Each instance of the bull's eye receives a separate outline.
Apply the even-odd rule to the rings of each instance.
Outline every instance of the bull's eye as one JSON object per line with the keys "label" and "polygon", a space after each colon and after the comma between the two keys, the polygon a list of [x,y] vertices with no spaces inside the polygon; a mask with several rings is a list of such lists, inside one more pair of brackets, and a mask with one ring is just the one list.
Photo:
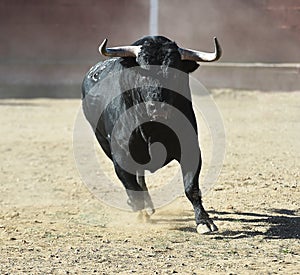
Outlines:
{"label": "bull's eye", "polygon": [[93,77],[92,77],[95,82],[99,80],[98,76],[99,78],[99,72],[97,72],[93,74]]}

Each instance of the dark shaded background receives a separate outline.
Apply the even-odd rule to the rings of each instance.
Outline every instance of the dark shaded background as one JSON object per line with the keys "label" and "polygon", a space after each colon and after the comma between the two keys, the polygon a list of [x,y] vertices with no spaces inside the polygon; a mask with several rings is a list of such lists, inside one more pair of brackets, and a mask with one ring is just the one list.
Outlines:
{"label": "dark shaded background", "polygon": [[[45,96],[79,97],[81,81],[88,68],[103,58],[97,52],[98,45],[104,38],[108,38],[110,46],[129,44],[148,33],[149,25],[149,0],[143,0],[34,0],[0,0],[0,97],[22,96],[26,97]],[[159,0],[159,33],[176,41],[180,46],[208,51],[213,49],[213,36],[217,36],[221,42],[224,52],[221,62],[256,63],[300,63],[300,0],[222,0]],[[229,66],[223,67],[204,67],[194,75],[211,87],[254,88],[285,90],[298,89],[299,67],[291,64],[280,69],[264,68],[250,70],[243,68]],[[267,76],[260,79],[261,73]]]}

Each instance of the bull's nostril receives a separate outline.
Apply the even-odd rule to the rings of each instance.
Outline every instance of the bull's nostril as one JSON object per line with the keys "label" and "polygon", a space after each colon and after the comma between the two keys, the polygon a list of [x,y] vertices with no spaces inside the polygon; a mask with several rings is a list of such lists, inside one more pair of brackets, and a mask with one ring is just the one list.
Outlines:
{"label": "bull's nostril", "polygon": [[151,102],[148,102],[147,106],[148,104],[148,109],[152,111],[155,110],[155,106],[154,102],[150,101]]}

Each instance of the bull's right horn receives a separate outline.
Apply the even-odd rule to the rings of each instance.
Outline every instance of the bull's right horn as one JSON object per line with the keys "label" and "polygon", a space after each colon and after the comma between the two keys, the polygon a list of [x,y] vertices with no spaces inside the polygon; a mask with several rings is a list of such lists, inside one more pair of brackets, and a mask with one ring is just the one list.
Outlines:
{"label": "bull's right horn", "polygon": [[182,61],[183,60],[189,60],[199,62],[212,62],[217,60],[220,59],[220,58],[222,54],[222,50],[220,45],[216,37],[214,37],[214,41],[215,49],[213,53],[203,52],[189,49],[179,48],[178,51],[180,52]]}
{"label": "bull's right horn", "polygon": [[140,51],[141,47],[142,46],[123,46],[110,48],[106,48],[106,46],[108,41],[109,40],[105,39],[104,40],[99,47],[99,51],[103,56],[116,57],[137,57]]}

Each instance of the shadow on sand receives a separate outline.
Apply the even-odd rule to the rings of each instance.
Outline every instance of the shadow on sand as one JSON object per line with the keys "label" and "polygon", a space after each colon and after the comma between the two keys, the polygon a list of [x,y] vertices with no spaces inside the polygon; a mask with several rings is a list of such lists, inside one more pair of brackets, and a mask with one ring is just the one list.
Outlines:
{"label": "shadow on sand", "polygon": [[[300,239],[300,216],[296,215],[295,211],[284,209],[272,209],[269,211],[273,214],[264,214],[244,212],[209,211],[210,214],[217,223],[219,221],[235,223],[234,222],[242,223],[242,230],[227,230],[214,233],[214,238],[219,239],[225,238],[234,239],[247,238],[257,236],[261,236],[265,239]],[[175,229],[178,230],[188,232],[195,232],[195,228],[180,226]],[[168,222],[185,223],[194,219],[177,219],[173,220],[169,220]],[[259,230],[262,228],[269,228],[266,230]]]}
{"label": "shadow on sand", "polygon": [[[284,209],[271,209],[272,214],[263,214],[243,212],[236,212],[232,213],[228,212],[212,212],[212,214],[218,215],[218,220],[233,222],[241,222],[248,226],[251,230],[231,231],[225,231],[220,234],[225,237],[235,236],[235,238],[243,238],[255,236],[260,235],[267,239],[300,239],[300,217],[295,214],[295,211]],[[252,228],[263,227],[261,226],[265,226],[269,227],[265,232],[257,230],[252,230]],[[236,218],[228,217],[228,215],[239,216]]]}

